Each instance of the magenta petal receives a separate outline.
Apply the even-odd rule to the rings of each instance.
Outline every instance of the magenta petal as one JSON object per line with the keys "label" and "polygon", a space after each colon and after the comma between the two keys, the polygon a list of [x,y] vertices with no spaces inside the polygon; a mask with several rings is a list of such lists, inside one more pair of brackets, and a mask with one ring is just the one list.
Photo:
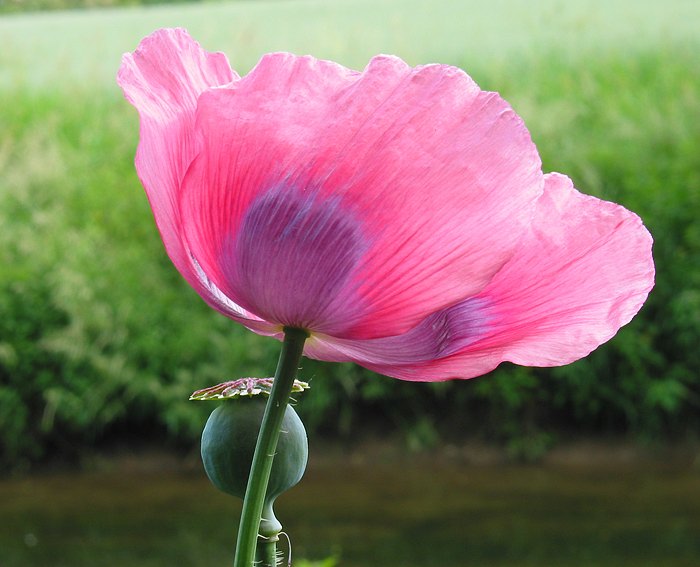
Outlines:
{"label": "magenta petal", "polygon": [[195,111],[198,97],[205,89],[227,83],[235,78],[224,54],[208,54],[182,29],[164,29],[156,32],[143,40],[135,52],[124,54],[117,79],[127,99],[138,109],[140,116],[140,141],[136,158],[136,169],[147,193],[155,218],[166,248],[175,265],[191,283],[194,278],[188,257],[180,237],[180,217],[177,207],[178,193],[181,181],[198,150],[194,134]]}
{"label": "magenta petal", "polygon": [[194,127],[196,106],[199,95],[206,89],[226,84],[237,78],[223,54],[206,52],[182,29],[164,29],[157,31],[143,40],[136,52],[124,54],[118,76],[118,81],[127,99],[138,109],[140,117],[140,141],[136,157],[136,168],[147,194],[166,249],[175,266],[195,290],[214,308],[246,325],[265,333],[269,327],[222,295],[192,260],[182,238],[178,198],[182,178],[198,151]]}
{"label": "magenta petal", "polygon": [[654,268],[651,252],[652,238],[637,216],[620,206],[578,193],[568,178],[559,174],[551,174],[546,177],[545,193],[539,200],[533,225],[514,257],[473,301],[480,301],[477,337],[456,352],[428,361],[412,360],[409,355],[403,364],[397,360],[391,365],[378,351],[349,351],[346,344],[336,345],[332,338],[311,346],[311,354],[323,358],[352,360],[381,373],[403,379],[427,381],[474,377],[490,371],[503,361],[532,366],[551,366],[567,364],[585,356],[612,336],[639,311],[654,283]]}
{"label": "magenta petal", "polygon": [[579,194],[564,175],[542,176],[538,154],[522,121],[496,93],[483,92],[462,70],[436,64],[412,69],[395,57],[379,56],[361,74],[330,62],[284,54],[267,55],[250,74],[239,80],[222,55],[207,53],[182,30],[161,30],[143,41],[136,53],[125,55],[118,81],[141,115],[141,136],[136,163],[168,253],[179,271],[211,306],[259,333],[280,336],[283,325],[311,330],[306,355],[327,360],[352,360],[384,374],[415,381],[479,376],[505,361],[538,366],[561,365],[580,358],[614,335],[638,311],[654,283],[650,236],[637,217],[622,207]]}
{"label": "magenta petal", "polygon": [[[489,326],[488,304],[477,298],[473,298],[433,313],[408,332],[394,336],[360,340],[336,338],[318,334],[311,337],[304,352],[308,357],[338,362],[354,361],[373,369],[397,368],[409,365],[421,365],[431,363],[437,359],[448,357],[465,349],[482,338],[488,332]],[[392,375],[390,371],[385,373]]]}
{"label": "magenta petal", "polygon": [[615,335],[620,327],[628,323],[640,309],[654,285],[654,267],[652,255],[652,238],[637,215],[618,205],[578,193],[568,177],[560,174],[551,174],[546,177],[546,190],[539,202],[532,229],[522,247],[513,259],[494,279],[481,295],[494,303],[493,338],[488,342],[508,343],[505,359],[518,364],[537,366],[563,365],[583,357]]}
{"label": "magenta petal", "polygon": [[[348,338],[372,338],[399,334],[412,328],[432,312],[481,291],[512,254],[528,224],[544,183],[538,155],[521,120],[497,94],[482,92],[464,72],[451,67],[435,65],[413,69],[394,57],[375,57],[362,74],[329,62],[286,54],[267,55],[249,75],[221,89],[203,92],[196,113],[203,150],[186,175],[180,204],[188,243],[202,268],[231,299],[264,318],[303,321],[310,329]],[[318,218],[333,225],[330,208],[352,220],[351,239],[361,253],[345,264],[343,253],[328,260],[337,272],[315,286],[334,292],[321,300],[326,307],[310,314],[307,296],[285,292],[283,282],[264,282],[260,296],[253,299],[238,254],[252,256],[233,240],[249,233],[243,227],[250,210],[274,191],[282,204],[282,190],[295,194],[294,199],[320,211]],[[314,244],[306,236],[304,246],[322,251],[334,248],[332,230],[318,231]],[[320,277],[310,262],[301,262],[297,278]],[[275,248],[270,242],[258,250],[261,262],[270,262]],[[290,267],[283,258],[265,274],[287,273]],[[260,284],[264,269],[252,278]],[[275,299],[272,286],[279,285]]]}

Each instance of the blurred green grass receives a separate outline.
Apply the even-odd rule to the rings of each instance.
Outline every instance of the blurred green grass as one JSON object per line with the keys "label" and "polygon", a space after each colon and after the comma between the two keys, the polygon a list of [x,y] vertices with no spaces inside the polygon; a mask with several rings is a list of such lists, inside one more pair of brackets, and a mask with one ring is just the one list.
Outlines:
{"label": "blurred green grass", "polygon": [[263,53],[280,50],[332,59],[354,68],[362,68],[370,57],[383,51],[398,55],[411,64],[438,62],[455,64],[469,70],[505,65],[509,71],[517,68],[519,61],[554,58],[574,62],[612,51],[622,55],[679,44],[696,45],[700,8],[694,0],[674,0],[662,3],[654,0],[575,1],[553,0],[493,0],[488,2],[454,0],[246,0],[230,2],[213,2],[10,15],[0,18],[2,86],[11,83],[63,89],[76,85],[113,89],[114,74],[123,51],[132,51],[141,39],[158,27],[183,26],[209,50],[223,50],[239,73],[247,72]]}
{"label": "blurred green grass", "polygon": [[191,391],[232,377],[272,374],[278,344],[244,331],[207,308],[183,282],[167,260],[132,165],[139,127],[135,111],[122,99],[114,80],[121,52],[133,50],[142,37],[162,25],[184,25],[208,50],[224,50],[241,74],[251,68],[263,52],[281,49],[330,58],[360,69],[375,52],[394,52],[413,64],[437,61],[463,66],[484,88],[500,91],[525,120],[541,152],[545,169],[569,173],[580,190],[620,202],[641,215],[656,238],[657,286],[641,315],[609,344],[577,364],[552,371],[507,367],[473,383],[403,384],[348,365],[305,363],[303,373],[315,386],[299,407],[308,424],[332,435],[354,435],[358,428],[377,427],[400,431],[412,448],[435,444],[441,436],[475,434],[511,444],[514,455],[534,459],[564,431],[629,433],[647,438],[699,436],[700,391],[700,225],[700,39],[695,32],[700,13],[698,2],[527,2],[323,1],[300,0],[221,3],[12,15],[0,17],[0,314],[0,464],[19,467],[51,454],[77,455],[97,441],[119,435],[165,436],[173,443],[193,444],[210,408],[184,401]]}

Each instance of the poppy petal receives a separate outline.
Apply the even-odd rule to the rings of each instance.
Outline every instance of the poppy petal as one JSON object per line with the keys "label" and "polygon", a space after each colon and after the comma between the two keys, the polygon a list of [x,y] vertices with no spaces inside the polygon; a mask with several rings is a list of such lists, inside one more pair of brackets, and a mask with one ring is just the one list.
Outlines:
{"label": "poppy petal", "polygon": [[198,151],[194,126],[197,101],[202,91],[231,82],[238,76],[232,71],[224,54],[206,52],[183,29],[163,29],[155,32],[143,40],[136,51],[124,55],[117,79],[128,101],[136,107],[140,116],[140,140],[135,161],[137,171],[146,191],[159,230],[167,252],[176,267],[195,290],[214,308],[244,323],[260,328],[259,321],[219,293],[193,262],[181,236],[182,225],[178,207],[178,192],[185,173]]}
{"label": "poppy petal", "polygon": [[[532,227],[515,255],[480,294],[430,318],[443,322],[436,328],[424,322],[407,335],[374,341],[340,341],[324,336],[309,345],[308,356],[334,360],[352,360],[381,373],[403,379],[427,381],[474,377],[488,372],[504,361],[531,366],[553,366],[567,364],[585,356],[610,338],[638,312],[654,284],[654,268],[651,252],[652,238],[637,216],[620,206],[578,193],[568,178],[557,173],[546,176],[545,194],[540,198]],[[402,352],[432,352],[438,356],[421,356],[422,361],[409,354],[404,364],[399,361]]]}
{"label": "poppy petal", "polygon": [[654,285],[654,267],[652,255],[652,238],[639,217],[622,206],[579,193],[569,178],[560,174],[549,174],[546,178],[546,190],[539,202],[531,230],[521,249],[480,295],[493,304],[491,324],[500,342],[508,342],[506,360],[519,364],[537,366],[551,366],[567,364],[585,356],[615,335],[620,327],[628,323],[640,309]]}
{"label": "poppy petal", "polygon": [[[544,186],[538,154],[522,121],[496,93],[483,92],[462,70],[437,64],[413,69],[395,57],[376,56],[361,74],[334,63],[282,53],[265,56],[249,75],[224,87],[206,91],[200,96],[196,119],[203,149],[185,176],[180,204],[186,241],[203,270],[230,299],[262,318],[354,340],[405,333],[431,313],[481,291],[515,251]],[[285,225],[281,231],[249,221],[264,209]],[[281,245],[282,235],[295,234],[294,245]]]}

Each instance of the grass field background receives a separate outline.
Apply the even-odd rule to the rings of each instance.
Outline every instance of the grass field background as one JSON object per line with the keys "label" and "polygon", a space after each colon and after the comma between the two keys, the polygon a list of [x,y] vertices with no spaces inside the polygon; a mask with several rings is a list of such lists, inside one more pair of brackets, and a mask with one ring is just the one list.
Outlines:
{"label": "grass field background", "polygon": [[621,55],[697,42],[700,8],[693,0],[656,1],[652,0],[577,1],[551,0],[495,0],[491,1],[429,0],[247,0],[93,10],[8,15],[0,19],[2,81],[61,89],[74,87],[77,81],[83,86],[111,88],[121,53],[134,49],[140,39],[158,27],[183,26],[208,49],[225,51],[240,74],[248,71],[264,52],[282,50],[336,60],[350,67],[362,68],[373,54],[392,52],[412,64],[443,62],[481,70],[539,58],[579,62],[589,57],[614,53]]}
{"label": "grass field background", "polygon": [[299,408],[309,428],[350,438],[368,426],[401,434],[410,447],[433,446],[443,437],[476,435],[507,444],[516,456],[534,459],[566,433],[634,435],[646,439],[697,439],[700,431],[700,226],[697,221],[700,204],[700,3],[694,1],[532,2],[483,1],[251,1],[7,15],[0,17],[0,427],[2,466],[20,469],[48,455],[81,455],[85,449],[111,438],[152,436],[189,446],[195,443],[210,407],[185,402],[190,391],[233,377],[272,374],[278,345],[247,332],[207,308],[180,278],[166,257],[132,164],[139,130],[136,113],[123,99],[114,81],[122,52],[134,50],[141,38],[160,26],[184,26],[209,50],[224,50],[237,71],[246,73],[266,50],[286,50],[329,58],[360,69],[375,52],[395,53],[413,64],[439,61],[464,67],[485,89],[499,90],[525,120],[542,155],[545,171],[566,171],[582,191],[620,202],[642,216],[656,240],[657,286],[641,315],[612,341],[581,362],[561,369],[543,370],[508,367],[470,383],[407,384],[377,376],[350,365],[305,363],[302,375],[314,384]]}

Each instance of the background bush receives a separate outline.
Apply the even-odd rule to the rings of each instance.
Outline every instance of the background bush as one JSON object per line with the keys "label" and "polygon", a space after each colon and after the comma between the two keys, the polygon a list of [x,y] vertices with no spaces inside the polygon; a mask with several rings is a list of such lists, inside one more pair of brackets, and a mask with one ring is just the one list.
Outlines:
{"label": "background bush", "polygon": [[[230,378],[272,375],[279,344],[246,331],[209,309],[183,281],[165,254],[132,164],[138,129],[135,113],[115,87],[70,81],[51,88],[37,87],[15,68],[15,80],[0,80],[0,342],[0,464],[4,467],[26,466],[52,455],[76,456],[99,443],[131,438],[188,447],[195,445],[211,405],[186,401],[192,391]],[[406,383],[375,375],[356,366],[305,362],[302,374],[313,386],[298,407],[308,426],[322,436],[353,439],[364,434],[388,431],[402,435],[409,447],[427,447],[441,440],[459,441],[474,435],[507,444],[517,457],[536,457],[558,438],[570,434],[627,434],[646,439],[696,438],[700,429],[700,222],[700,66],[698,44],[679,41],[631,51],[599,51],[574,59],[552,52],[468,62],[450,54],[444,62],[464,66],[485,89],[499,90],[525,119],[542,154],[545,171],[565,171],[582,191],[621,203],[641,215],[655,238],[657,284],[641,314],[613,340],[582,361],[557,369],[522,368],[505,364],[490,376],[472,381],[431,384]],[[122,51],[136,45],[124,42]]]}

